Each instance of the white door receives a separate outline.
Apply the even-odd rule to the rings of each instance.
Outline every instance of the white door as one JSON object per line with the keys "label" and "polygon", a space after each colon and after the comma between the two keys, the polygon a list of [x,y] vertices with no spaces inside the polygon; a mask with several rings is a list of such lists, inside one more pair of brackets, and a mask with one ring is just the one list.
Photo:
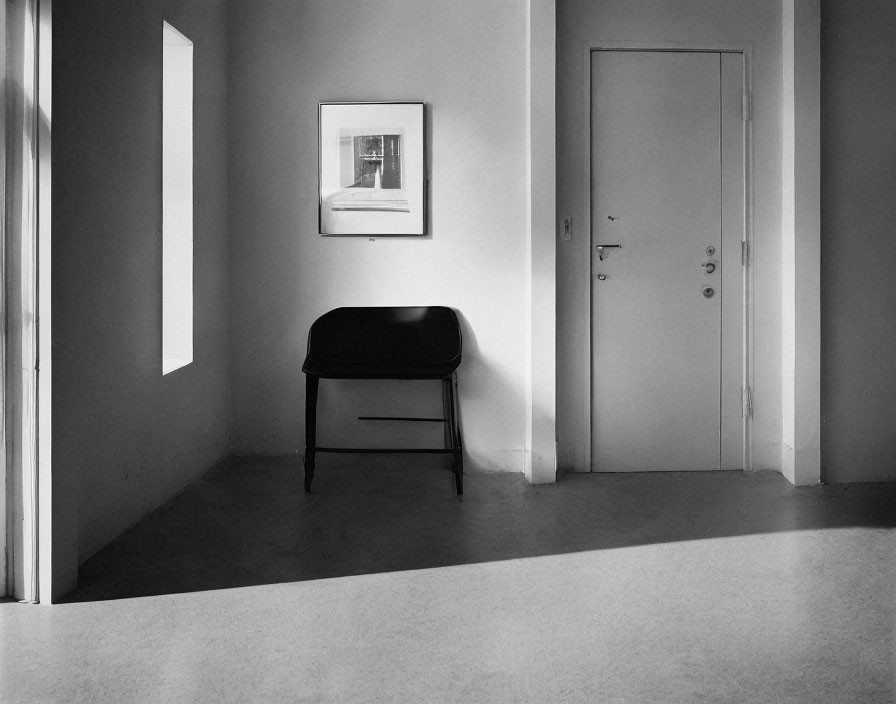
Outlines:
{"label": "white door", "polygon": [[610,472],[731,469],[742,468],[742,299],[743,174],[742,55],[696,52],[593,51],[591,68],[592,348],[592,470]]}

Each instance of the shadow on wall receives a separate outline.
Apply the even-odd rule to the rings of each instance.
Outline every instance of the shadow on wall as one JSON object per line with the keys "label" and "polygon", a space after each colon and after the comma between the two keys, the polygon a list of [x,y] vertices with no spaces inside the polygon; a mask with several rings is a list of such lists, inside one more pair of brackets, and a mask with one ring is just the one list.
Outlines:
{"label": "shadow on wall", "polygon": [[448,461],[443,457],[332,455],[320,459],[313,494],[304,494],[300,460],[236,461],[217,468],[86,562],[81,568],[79,587],[66,601],[89,601],[199,591],[506,560],[670,542],[811,529],[858,527],[896,528],[896,484],[866,484],[795,488],[776,472],[745,474],[740,472],[568,475],[555,485],[529,485],[520,474],[468,474],[463,498],[456,497]]}
{"label": "shadow on wall", "polygon": [[[440,385],[436,380],[388,380],[326,379],[321,382],[318,404],[318,446],[393,447],[441,447],[443,430],[441,424],[359,420],[358,416],[442,417]],[[458,374],[461,429],[489,428],[488,433],[466,432],[464,436],[465,462],[468,471],[522,472],[524,468],[524,429],[521,424],[524,393],[521,380],[498,366],[495,361],[483,356],[476,334],[463,312],[455,309],[461,327],[463,358]],[[495,414],[495,397],[509,399]]]}
{"label": "shadow on wall", "polygon": [[[518,427],[514,424],[525,417],[515,413],[514,409],[523,409],[526,402],[524,380],[499,366],[495,361],[483,355],[477,338],[469,321],[462,311],[456,310],[463,334],[463,361],[458,371],[458,381],[461,402],[460,413],[461,430],[483,424],[492,428],[492,437],[503,441],[497,450],[475,445],[475,436],[468,432],[464,432],[464,449],[465,461],[470,471],[495,472],[523,472],[525,463],[525,429],[521,423]],[[507,398],[507,405],[497,416],[493,414],[486,417],[476,411],[494,408],[494,397]],[[523,355],[525,350],[520,349],[518,354]]]}

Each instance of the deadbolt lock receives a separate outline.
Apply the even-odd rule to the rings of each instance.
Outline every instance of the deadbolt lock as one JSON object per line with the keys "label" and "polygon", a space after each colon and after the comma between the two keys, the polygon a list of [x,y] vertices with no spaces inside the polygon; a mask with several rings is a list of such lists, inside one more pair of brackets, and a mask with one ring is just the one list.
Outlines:
{"label": "deadbolt lock", "polygon": [[714,293],[715,293],[713,288],[711,287],[704,287],[703,289],[703,293],[704,297],[709,298],[713,297]]}
{"label": "deadbolt lock", "polygon": [[711,245],[707,247],[705,251],[706,251],[707,256],[713,256],[717,250],[712,246]]}
{"label": "deadbolt lock", "polygon": [[716,268],[715,264],[711,262],[706,263],[702,265],[704,267],[707,274],[710,274],[714,272]]}

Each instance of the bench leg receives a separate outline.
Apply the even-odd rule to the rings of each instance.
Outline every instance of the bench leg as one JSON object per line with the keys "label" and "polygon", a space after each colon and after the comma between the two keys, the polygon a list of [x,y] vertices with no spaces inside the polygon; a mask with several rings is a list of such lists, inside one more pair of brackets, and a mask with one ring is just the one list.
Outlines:
{"label": "bench leg", "polygon": [[457,407],[456,375],[452,374],[451,378],[443,380],[443,397],[446,413],[446,449],[453,449],[453,467],[456,485],[456,491],[459,496],[463,494],[463,455]]}
{"label": "bench leg", "polygon": [[[452,449],[454,445],[454,439],[453,416],[451,409],[451,380],[447,378],[441,379],[442,393],[442,416],[445,420],[443,425],[444,437],[444,445],[445,449]],[[452,471],[454,470],[453,461],[454,461],[452,456]]]}
{"label": "bench leg", "polygon": [[306,493],[310,493],[315,469],[316,427],[316,411],[319,382],[319,377],[311,375],[306,375],[305,433],[306,437],[304,459],[304,488]]}

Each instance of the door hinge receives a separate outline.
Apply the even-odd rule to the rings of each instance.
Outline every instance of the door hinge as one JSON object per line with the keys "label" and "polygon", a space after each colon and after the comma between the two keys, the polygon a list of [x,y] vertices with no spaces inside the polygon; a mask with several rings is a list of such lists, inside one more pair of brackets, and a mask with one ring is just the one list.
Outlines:
{"label": "door hinge", "polygon": [[751,93],[743,93],[742,96],[742,116],[744,122],[748,122],[752,120],[752,97]]}
{"label": "door hinge", "polygon": [[747,386],[742,389],[743,395],[743,416],[746,418],[753,418],[753,413],[752,392],[750,387]]}
{"label": "door hinge", "polygon": [[747,241],[742,240],[741,244],[742,256],[742,266],[746,266],[748,261],[748,256],[749,254]]}

